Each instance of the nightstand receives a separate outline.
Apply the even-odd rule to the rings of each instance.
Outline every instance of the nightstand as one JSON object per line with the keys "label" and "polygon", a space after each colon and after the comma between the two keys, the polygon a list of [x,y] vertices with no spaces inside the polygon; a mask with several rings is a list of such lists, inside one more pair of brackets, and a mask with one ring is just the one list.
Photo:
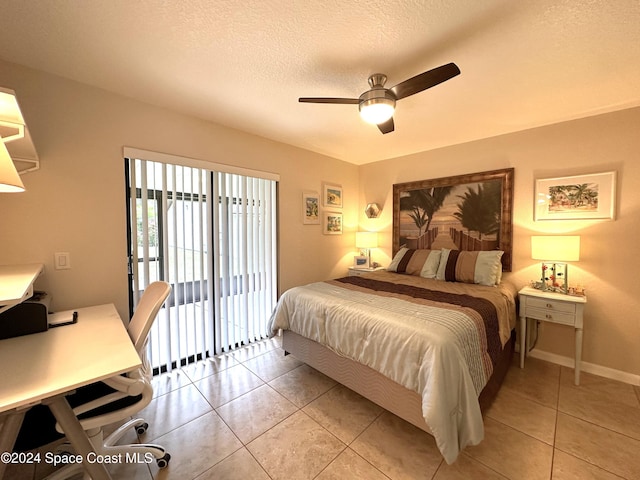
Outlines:
{"label": "nightstand", "polygon": [[574,384],[579,385],[580,368],[582,349],[583,325],[583,311],[587,300],[585,296],[574,296],[538,290],[531,287],[525,287],[518,292],[519,303],[520,330],[520,367],[524,368],[526,345],[527,318],[542,321],[571,326],[575,328],[575,371]]}
{"label": "nightstand", "polygon": [[376,271],[384,270],[386,269],[385,267],[367,268],[363,268],[349,267],[348,272],[348,276],[357,276],[364,275],[364,274]]}

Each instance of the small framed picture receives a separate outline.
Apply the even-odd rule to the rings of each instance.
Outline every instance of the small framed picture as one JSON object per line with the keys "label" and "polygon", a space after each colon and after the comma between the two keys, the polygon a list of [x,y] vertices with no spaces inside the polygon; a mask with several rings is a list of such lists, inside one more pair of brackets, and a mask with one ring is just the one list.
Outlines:
{"label": "small framed picture", "polygon": [[323,206],[331,208],[343,208],[343,190],[341,186],[329,184],[323,184]]}
{"label": "small framed picture", "polygon": [[323,217],[323,233],[327,235],[338,235],[342,234],[343,230],[343,214],[336,212],[324,212]]}
{"label": "small framed picture", "polygon": [[616,171],[596,174],[581,175],[566,177],[542,179],[537,179],[535,185],[534,221],[547,220],[614,220],[615,214]]}
{"label": "small framed picture", "polygon": [[369,262],[369,258],[366,256],[354,256],[354,268],[362,269],[366,269],[370,268]]}
{"label": "small framed picture", "polygon": [[320,202],[319,194],[316,192],[304,192],[303,195],[302,208],[303,206],[303,224],[320,224],[319,206]]}

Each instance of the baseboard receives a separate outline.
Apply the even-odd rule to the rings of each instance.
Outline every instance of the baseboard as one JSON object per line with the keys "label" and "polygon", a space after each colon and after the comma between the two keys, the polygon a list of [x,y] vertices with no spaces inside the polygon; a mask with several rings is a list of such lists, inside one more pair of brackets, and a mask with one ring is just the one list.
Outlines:
{"label": "baseboard", "polygon": [[[581,371],[630,384],[640,386],[640,375],[633,374],[591,363],[582,361],[581,364]],[[574,357],[567,357],[536,349],[533,349],[526,355],[531,357],[536,358],[567,367],[574,368]]]}

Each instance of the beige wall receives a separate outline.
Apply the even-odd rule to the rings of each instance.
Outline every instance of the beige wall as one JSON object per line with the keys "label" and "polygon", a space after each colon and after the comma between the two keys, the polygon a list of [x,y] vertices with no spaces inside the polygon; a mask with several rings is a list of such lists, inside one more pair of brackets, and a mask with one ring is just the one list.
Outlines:
{"label": "beige wall", "polygon": [[[299,284],[343,275],[352,261],[355,229],[381,230],[381,247],[373,252],[373,260],[386,264],[391,253],[392,184],[509,167],[515,167],[514,272],[506,277],[520,286],[538,277],[537,262],[530,259],[529,236],[539,233],[574,233],[582,236],[582,260],[571,269],[572,279],[585,285],[588,292],[584,341],[584,361],[640,376],[640,325],[638,321],[635,271],[638,265],[632,250],[640,230],[640,134],[640,108],[560,124],[357,167],[344,162],[181,115],[57,77],[0,61],[0,86],[15,89],[41,160],[41,170],[22,176],[28,192],[20,194],[0,194],[0,264],[42,262],[47,270],[36,286],[51,292],[56,310],[112,301],[124,317],[127,313],[125,210],[122,147],[128,146],[280,173],[280,291]],[[533,222],[533,179],[611,170],[618,171],[617,218],[612,222]],[[345,196],[345,236],[324,236],[319,226],[302,225],[301,195],[304,190],[320,191],[324,181],[342,184]],[[573,357],[573,338],[570,329],[544,324],[538,348],[567,357]],[[71,253],[72,270],[53,270],[53,253],[66,250]],[[362,212],[366,202],[379,202],[384,208],[381,218],[368,220]]]}
{"label": "beige wall", "polygon": [[[370,220],[360,214],[360,228],[383,231],[380,242],[385,247],[375,251],[375,255],[383,263],[388,262],[391,252],[392,184],[511,167],[515,167],[514,232],[513,273],[504,277],[521,287],[538,277],[539,263],[530,258],[530,236],[547,233],[554,234],[569,233],[581,235],[581,260],[570,267],[571,282],[585,284],[588,296],[585,318],[583,361],[640,376],[640,325],[636,246],[640,228],[640,107],[614,113],[577,120],[366,165],[360,168],[360,205],[375,201],[384,206],[380,219]],[[618,171],[616,221],[567,221],[533,222],[534,179],[597,172]],[[568,328],[543,323],[537,349],[572,358],[574,354],[573,331]]]}
{"label": "beige wall", "polygon": [[[45,264],[45,274],[35,286],[52,294],[53,309],[65,309],[100,303],[114,302],[122,316],[128,315],[123,145],[277,173],[280,177],[279,191],[280,251],[280,289],[284,290],[292,286],[344,274],[352,261],[355,228],[357,223],[358,169],[354,165],[154,107],[60,78],[0,61],[0,86],[15,90],[41,161],[41,170],[23,175],[26,192],[18,194],[0,194],[0,264],[40,262]],[[323,236],[320,225],[302,225],[302,190],[321,191],[323,181],[343,184],[345,235]],[[70,252],[72,270],[53,270],[54,252]]]}

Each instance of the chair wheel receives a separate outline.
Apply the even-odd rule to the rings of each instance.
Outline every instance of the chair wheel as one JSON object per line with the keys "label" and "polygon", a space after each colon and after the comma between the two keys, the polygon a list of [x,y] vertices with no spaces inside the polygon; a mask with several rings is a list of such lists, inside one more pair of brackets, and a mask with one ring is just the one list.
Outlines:
{"label": "chair wheel", "polygon": [[166,468],[171,458],[170,454],[169,453],[165,453],[165,455],[161,458],[157,459],[157,464],[159,468]]}
{"label": "chair wheel", "polygon": [[140,435],[144,434],[147,430],[149,426],[149,424],[145,422],[146,423],[136,426],[136,432],[139,436]]}
{"label": "chair wheel", "polygon": [[74,449],[72,445],[68,442],[64,442],[56,447],[54,452],[58,455],[65,456],[70,456],[75,455]]}

